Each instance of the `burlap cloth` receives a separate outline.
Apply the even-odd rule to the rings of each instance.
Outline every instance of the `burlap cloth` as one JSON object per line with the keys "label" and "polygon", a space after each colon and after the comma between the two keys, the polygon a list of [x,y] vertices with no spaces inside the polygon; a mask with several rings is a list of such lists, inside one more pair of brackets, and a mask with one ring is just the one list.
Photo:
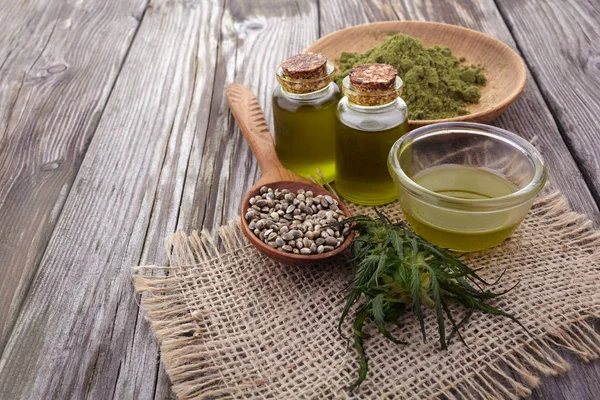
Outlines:
{"label": "burlap cloth", "polygon": [[[342,259],[330,264],[307,267],[282,266],[259,254],[242,236],[235,221],[220,229],[221,251],[207,233],[175,234],[168,244],[170,267],[144,266],[133,268],[135,289],[142,294],[141,304],[159,340],[162,360],[178,398],[255,398],[289,399],[370,398],[419,399],[444,397],[473,399],[514,398],[528,395],[539,382],[539,375],[563,373],[570,366],[555,350],[558,346],[567,349],[586,361],[600,357],[600,337],[593,324],[600,314],[600,232],[593,230],[590,221],[570,211],[563,195],[554,193],[537,200],[526,220],[509,240],[495,249],[468,256],[467,261],[472,267],[483,267],[482,275],[491,279],[507,268],[499,289],[521,282],[516,289],[492,304],[515,314],[530,331],[530,337],[516,324],[505,318],[476,314],[462,332],[468,347],[455,340],[446,352],[439,349],[433,312],[428,314],[428,342],[422,343],[415,319],[393,332],[396,336],[409,341],[410,345],[395,345],[375,333],[365,343],[370,367],[368,380],[351,394],[345,389],[357,376],[357,357],[354,350],[335,330],[342,309],[344,291],[352,277],[350,266]],[[403,218],[398,206],[393,204],[383,209],[391,219]],[[346,333],[351,334],[351,326],[346,324]],[[356,212],[372,211],[355,207]]]}

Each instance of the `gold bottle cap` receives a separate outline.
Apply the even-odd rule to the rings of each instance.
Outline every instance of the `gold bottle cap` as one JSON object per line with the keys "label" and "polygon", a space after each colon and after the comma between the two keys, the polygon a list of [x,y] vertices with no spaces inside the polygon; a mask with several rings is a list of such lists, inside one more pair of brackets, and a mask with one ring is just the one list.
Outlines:
{"label": "gold bottle cap", "polygon": [[280,66],[277,72],[277,80],[282,86],[284,90],[291,93],[300,94],[310,93],[321,89],[327,86],[332,82],[334,69],[333,65],[329,63],[324,55],[317,53],[304,53],[292,57],[285,60]]}
{"label": "gold bottle cap", "polygon": [[384,64],[363,64],[354,67],[349,74],[343,81],[342,89],[344,93],[352,103],[367,106],[373,106],[385,104],[390,102],[397,98],[402,85],[402,81],[397,75],[397,70],[390,65]]}

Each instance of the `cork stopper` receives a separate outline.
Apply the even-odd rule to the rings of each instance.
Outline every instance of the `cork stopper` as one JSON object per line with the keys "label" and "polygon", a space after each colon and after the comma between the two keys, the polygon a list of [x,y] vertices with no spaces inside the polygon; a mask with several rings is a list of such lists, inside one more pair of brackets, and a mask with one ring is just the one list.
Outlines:
{"label": "cork stopper", "polygon": [[350,73],[350,82],[355,91],[370,93],[376,91],[388,91],[393,87],[397,73],[396,69],[389,65],[385,64],[362,64],[353,68]]}
{"label": "cork stopper", "polygon": [[303,54],[300,54],[287,59],[280,65],[285,75],[293,79],[312,79],[321,77],[326,74],[326,67],[327,61],[326,57],[318,53],[307,53]]}
{"label": "cork stopper", "polygon": [[303,53],[286,59],[280,66],[278,70],[277,77],[278,81],[287,92],[298,94],[310,93],[321,89],[327,86],[333,79],[334,66],[329,63],[324,55],[317,53]]}
{"label": "cork stopper", "polygon": [[363,64],[354,67],[348,76],[343,80],[343,87],[344,93],[349,99],[353,103],[365,106],[373,106],[385,104],[390,102],[397,98],[402,82],[397,76],[397,70],[390,65],[384,64]]}

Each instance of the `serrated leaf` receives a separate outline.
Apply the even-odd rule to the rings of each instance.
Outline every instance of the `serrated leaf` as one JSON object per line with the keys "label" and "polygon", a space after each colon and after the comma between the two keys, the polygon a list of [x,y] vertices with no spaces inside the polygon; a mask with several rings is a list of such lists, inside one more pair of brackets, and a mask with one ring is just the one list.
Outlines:
{"label": "serrated leaf", "polygon": [[[435,308],[437,328],[442,349],[448,345],[455,334],[465,343],[460,331],[467,323],[475,311],[501,316],[513,320],[525,329],[514,316],[487,303],[490,300],[511,290],[501,293],[485,290],[480,285],[490,285],[477,274],[479,270],[471,268],[451,253],[428,242],[417,235],[403,222],[391,223],[385,215],[378,211],[378,217],[357,216],[345,220],[357,234],[352,245],[352,262],[354,266],[354,275],[338,325],[340,333],[344,321],[355,306],[353,328],[354,346],[359,358],[359,376],[351,388],[358,386],[366,379],[368,371],[365,343],[364,325],[370,321],[374,323],[381,335],[397,343],[404,343],[391,335],[385,324],[393,322],[400,325],[400,317],[411,310],[417,316],[424,342],[426,339],[426,329],[422,306]],[[466,310],[464,317],[457,322],[451,312],[450,303],[458,304]],[[453,328],[446,340],[445,322],[447,317]]]}
{"label": "serrated leaf", "polygon": [[397,344],[405,344],[407,343],[394,337],[387,329],[385,325],[386,316],[384,310],[384,294],[382,293],[373,298],[372,303],[372,312],[373,318],[379,333],[389,340]]}

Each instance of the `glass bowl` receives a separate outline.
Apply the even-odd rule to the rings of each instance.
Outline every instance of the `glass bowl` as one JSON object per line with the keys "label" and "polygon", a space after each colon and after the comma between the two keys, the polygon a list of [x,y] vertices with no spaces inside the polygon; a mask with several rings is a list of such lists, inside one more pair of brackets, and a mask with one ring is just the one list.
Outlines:
{"label": "glass bowl", "polygon": [[419,128],[400,138],[391,149],[388,160],[389,171],[398,189],[400,203],[409,224],[416,233],[432,243],[450,250],[462,252],[482,250],[499,244],[512,234],[528,212],[536,195],[542,190],[547,178],[547,169],[540,154],[529,142],[511,132],[495,127],[476,123],[457,122],[434,124]]}

